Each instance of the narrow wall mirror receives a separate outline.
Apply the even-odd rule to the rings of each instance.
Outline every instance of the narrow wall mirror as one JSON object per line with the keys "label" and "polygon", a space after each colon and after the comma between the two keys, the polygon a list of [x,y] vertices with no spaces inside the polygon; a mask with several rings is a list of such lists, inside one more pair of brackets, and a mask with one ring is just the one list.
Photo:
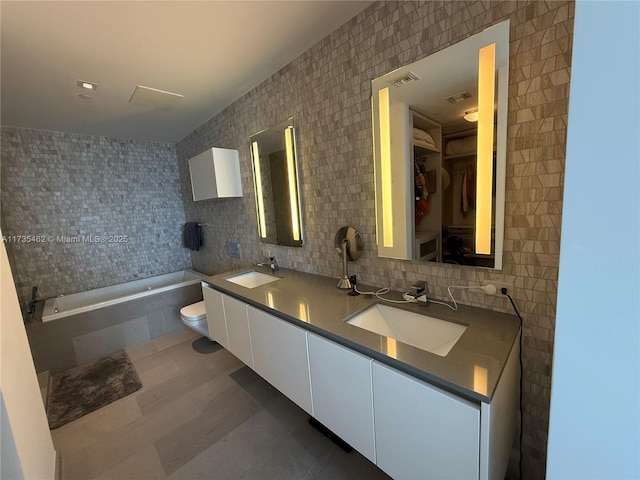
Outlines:
{"label": "narrow wall mirror", "polygon": [[303,236],[301,215],[296,145],[293,117],[284,122],[250,136],[256,203],[258,234],[262,243],[299,247],[303,246]]}
{"label": "narrow wall mirror", "polygon": [[395,70],[373,80],[372,92],[378,257],[450,263],[489,268],[501,269],[503,245],[509,43],[509,24],[507,20],[423,59]]}

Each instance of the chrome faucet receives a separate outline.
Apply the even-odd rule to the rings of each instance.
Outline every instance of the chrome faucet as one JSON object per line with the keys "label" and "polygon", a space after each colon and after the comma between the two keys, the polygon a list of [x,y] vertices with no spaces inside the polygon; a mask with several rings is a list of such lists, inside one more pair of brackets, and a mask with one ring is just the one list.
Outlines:
{"label": "chrome faucet", "polygon": [[268,262],[264,262],[258,263],[258,266],[263,267],[268,265],[271,269],[271,272],[274,273],[278,271],[279,267],[276,260],[274,256],[270,256]]}

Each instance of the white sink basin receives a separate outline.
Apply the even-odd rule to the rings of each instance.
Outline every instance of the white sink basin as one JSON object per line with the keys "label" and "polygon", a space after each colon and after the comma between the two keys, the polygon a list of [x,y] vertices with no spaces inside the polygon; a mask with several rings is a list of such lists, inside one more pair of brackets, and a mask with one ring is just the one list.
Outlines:
{"label": "white sink basin", "polygon": [[254,288],[260,286],[280,280],[280,278],[275,276],[270,275],[255,271],[252,271],[240,274],[225,278],[228,281],[247,288]]}
{"label": "white sink basin", "polygon": [[389,337],[440,356],[446,356],[467,328],[467,326],[380,304],[375,304],[363,312],[348,320],[347,323],[384,336]]}

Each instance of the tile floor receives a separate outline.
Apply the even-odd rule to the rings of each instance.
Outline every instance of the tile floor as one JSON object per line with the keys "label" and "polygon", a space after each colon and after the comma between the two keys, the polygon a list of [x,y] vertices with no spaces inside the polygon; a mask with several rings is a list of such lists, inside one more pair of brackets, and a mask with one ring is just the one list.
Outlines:
{"label": "tile floor", "polygon": [[206,355],[196,353],[190,344],[200,336],[189,330],[179,332],[127,350],[143,384],[142,389],[101,409],[53,431],[54,444],[62,459],[63,480],[116,479],[214,479],[218,480],[251,479],[298,480],[389,479],[384,473],[356,452],[347,454],[308,424],[308,415],[223,348]]}

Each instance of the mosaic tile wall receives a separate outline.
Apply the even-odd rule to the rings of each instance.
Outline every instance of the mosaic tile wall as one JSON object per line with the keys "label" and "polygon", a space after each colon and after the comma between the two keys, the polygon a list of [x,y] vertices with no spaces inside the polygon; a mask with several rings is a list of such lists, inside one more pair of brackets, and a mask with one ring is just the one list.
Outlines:
{"label": "mosaic tile wall", "polygon": [[[486,278],[515,284],[512,294],[524,317],[524,405],[523,478],[544,478],[549,409],[551,364],[554,331],[573,17],[573,2],[377,2],[179,142],[176,147],[187,218],[209,222],[204,250],[191,253],[195,268],[212,273],[252,264],[263,258],[266,248],[257,241],[249,136],[293,116],[297,126],[304,227],[307,241],[303,248],[270,247],[282,266],[340,278],[340,260],[332,245],[336,229],[347,224],[356,226],[364,237],[366,253],[349,268],[368,284],[404,289],[415,281],[428,278],[433,294],[445,296],[445,285],[476,284]],[[511,22],[505,253],[503,270],[499,273],[465,267],[379,259],[376,254],[371,110],[370,106],[371,80],[389,71],[429,55],[508,17]],[[191,202],[187,159],[211,146],[239,149],[244,197],[240,199]],[[511,307],[505,298],[460,292],[462,302],[510,313]],[[226,255],[225,242],[240,241],[243,258],[234,260]],[[514,450],[511,477],[516,475]]]}
{"label": "mosaic tile wall", "polygon": [[[8,241],[6,245],[23,311],[30,298],[32,286],[38,286],[38,293],[41,298],[87,290],[192,267],[188,251],[181,247],[181,226],[185,219],[180,190],[174,145],[3,127],[0,132],[2,153],[1,204],[2,232]],[[43,243],[13,242],[11,237],[20,235],[43,236]],[[89,243],[81,236],[106,237],[106,243]],[[73,244],[71,239],[58,237],[79,237]]]}

